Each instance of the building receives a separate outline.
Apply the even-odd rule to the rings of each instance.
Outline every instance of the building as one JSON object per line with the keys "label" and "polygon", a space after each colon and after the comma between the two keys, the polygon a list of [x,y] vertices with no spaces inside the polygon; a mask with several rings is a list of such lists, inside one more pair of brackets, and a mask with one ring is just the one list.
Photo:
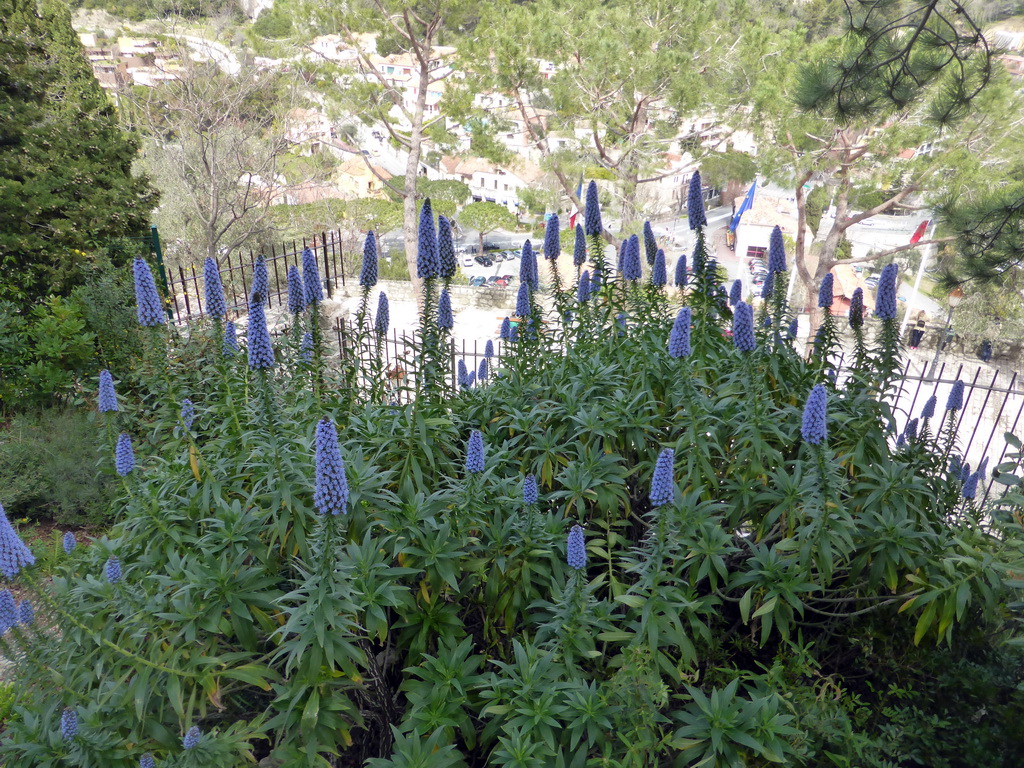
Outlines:
{"label": "building", "polygon": [[381,167],[373,165],[373,171],[362,158],[353,158],[339,165],[332,177],[332,186],[339,192],[340,196],[350,199],[363,198],[387,198],[384,181],[392,178],[391,174]]}
{"label": "building", "polygon": [[[797,208],[794,196],[766,192],[759,187],[755,192],[753,204],[742,216],[736,231],[736,253],[745,265],[746,259],[758,257],[766,258],[772,230],[775,226],[779,226],[783,235],[795,240],[797,229]],[[809,244],[814,238],[810,228],[805,226],[805,242]]]}
{"label": "building", "polygon": [[543,178],[544,173],[540,167],[528,161],[520,160],[513,166],[499,166],[486,159],[474,157],[456,157],[446,156],[441,159],[440,169],[442,178],[462,181],[469,186],[471,195],[474,201],[494,202],[504,206],[515,214],[521,206],[519,191],[524,188],[534,186]]}

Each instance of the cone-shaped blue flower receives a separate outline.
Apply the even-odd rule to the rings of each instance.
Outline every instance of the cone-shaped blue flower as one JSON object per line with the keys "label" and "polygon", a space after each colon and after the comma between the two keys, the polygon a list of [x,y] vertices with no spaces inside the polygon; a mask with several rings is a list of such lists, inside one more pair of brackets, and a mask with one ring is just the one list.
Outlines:
{"label": "cone-shaped blue flower", "polygon": [[582,527],[578,525],[574,525],[569,532],[567,539],[567,564],[575,570],[579,571],[586,567],[587,561],[584,532]]}
{"label": "cone-shaped blue flower", "polygon": [[187,732],[183,740],[183,746],[185,750],[191,750],[196,748],[200,742],[201,732],[198,726],[192,726]]}
{"label": "cone-shaped blue flower", "polygon": [[466,473],[473,474],[483,472],[484,468],[484,444],[482,434],[480,430],[473,430],[468,441],[466,455]]}
{"label": "cone-shaped blue flower", "polygon": [[424,279],[437,278],[440,273],[440,259],[432,206],[429,197],[424,202],[421,211],[418,236],[417,269],[418,278]]}
{"label": "cone-shaped blue flower", "polygon": [[651,484],[649,498],[653,508],[673,503],[675,499],[676,488],[673,475],[674,459],[674,450],[667,448],[661,451],[656,462]]}
{"label": "cone-shaped blue flower", "polygon": [[438,250],[440,266],[440,277],[449,280],[455,276],[457,269],[457,264],[450,223],[446,217],[438,216]]}
{"label": "cone-shaped blue flower", "polygon": [[387,334],[389,327],[389,322],[390,318],[389,311],[389,301],[386,293],[382,291],[379,295],[376,316],[375,330],[378,335],[383,336]]}
{"label": "cone-shaped blue flower", "polygon": [[687,261],[685,253],[681,253],[678,258],[676,264],[674,278],[674,286],[681,288],[685,288],[687,284]]}
{"label": "cone-shaped blue flower", "polygon": [[235,324],[229,320],[225,326],[223,344],[223,353],[225,357],[233,357],[239,350],[237,339],[237,332]]}
{"label": "cone-shaped blue flower", "polygon": [[131,438],[127,433],[122,432],[118,438],[115,449],[115,468],[116,472],[119,476],[124,477],[131,473],[135,466],[135,460]]}
{"label": "cone-shaped blue flower", "polygon": [[274,367],[275,362],[273,346],[266,322],[264,302],[258,301],[251,304],[249,309],[247,335],[249,367],[254,370],[266,370]]}
{"label": "cone-shaped blue flower", "polygon": [[658,249],[657,243],[650,221],[644,221],[643,234],[645,253],[646,259],[649,266],[653,267]]}
{"label": "cone-shaped blue flower", "polygon": [[450,296],[446,289],[442,289],[439,300],[438,305],[437,325],[439,329],[446,330],[451,330],[453,326],[453,317]]}
{"label": "cone-shaped blue flower", "polygon": [[674,358],[687,357],[692,353],[690,339],[692,317],[691,308],[683,307],[676,316],[670,336],[668,347],[670,356]]}
{"label": "cone-shaped blue flower", "polygon": [[492,340],[488,339],[486,342],[485,347],[484,354],[487,359],[491,359],[494,355],[494,346]]}
{"label": "cone-shaped blue flower", "polygon": [[560,224],[558,214],[552,214],[546,222],[543,249],[545,258],[549,260],[554,260],[558,258],[561,252],[560,233]]}
{"label": "cone-shaped blue flower", "polygon": [[195,419],[195,408],[193,403],[189,398],[185,398],[182,402],[180,416],[186,430],[191,430]]}
{"label": "cone-shaped blue flower", "polygon": [[302,281],[302,277],[297,266],[292,265],[288,267],[287,276],[288,302],[288,311],[294,315],[302,313],[305,309],[306,304],[305,295],[305,287]]}
{"label": "cone-shaped blue flower", "polygon": [[763,284],[762,285],[762,290],[761,295],[762,299],[770,299],[774,291],[775,279],[775,272],[769,271],[766,276]]}
{"label": "cone-shaped blue flower", "polygon": [[919,423],[917,418],[913,418],[908,421],[905,430],[906,437],[908,442],[916,442],[918,430]]}
{"label": "cone-shaped blue flower", "polygon": [[18,615],[17,604],[11,592],[7,588],[0,591],[0,635],[6,634],[7,631],[18,623]]}
{"label": "cone-shaped blue flower", "polygon": [[117,398],[111,374],[107,369],[100,370],[99,381],[98,406],[98,411],[102,413],[111,412],[116,412],[119,410],[117,402]]}
{"label": "cone-shaped blue flower", "polygon": [[301,360],[308,362],[313,360],[314,344],[313,334],[307,331],[303,333],[300,343],[300,347],[299,356]]}
{"label": "cone-shaped blue flower", "polygon": [[657,250],[652,271],[651,281],[654,286],[660,287],[665,285],[667,281],[667,271],[664,251],[660,249]]}
{"label": "cone-shaped blue flower", "polygon": [[481,384],[487,380],[489,374],[488,363],[488,359],[485,357],[481,359],[477,372],[477,379]]}
{"label": "cone-shaped blue flower", "polygon": [[813,387],[807,399],[804,410],[801,431],[803,439],[810,444],[817,445],[821,444],[827,437],[827,390],[823,384],[818,384]]}
{"label": "cone-shaped blue flower", "polygon": [[71,554],[77,546],[76,538],[73,532],[67,530],[63,537],[62,545],[66,554]]}
{"label": "cone-shaped blue flower", "polygon": [[740,302],[743,297],[742,290],[743,286],[741,280],[737,279],[731,285],[729,296],[729,302],[731,306],[734,306]]}
{"label": "cone-shaped blue flower", "polygon": [[267,266],[265,256],[259,255],[254,263],[252,283],[250,293],[250,303],[256,303],[267,304],[269,297],[269,275]]}
{"label": "cone-shaped blue flower", "polygon": [[539,496],[538,491],[538,486],[534,474],[528,474],[523,478],[522,489],[523,505],[528,506],[536,504]]}
{"label": "cone-shaped blue flower", "polygon": [[22,601],[18,604],[18,622],[25,626],[31,626],[34,622],[35,614],[34,609],[30,601],[26,599]]}
{"label": "cone-shaped blue flower", "polygon": [[464,390],[469,388],[469,374],[467,365],[464,359],[460,359],[457,364],[457,381],[460,389]]}
{"label": "cone-shaped blue flower", "polygon": [[787,268],[785,249],[782,231],[779,226],[775,226],[770,235],[768,255],[767,267],[770,272],[784,272]]}
{"label": "cone-shaped blue flower", "polygon": [[77,736],[78,730],[78,719],[77,712],[69,706],[62,710],[60,728],[62,737],[65,742],[70,742]]}
{"label": "cone-shaped blue flower", "polygon": [[757,346],[754,334],[753,317],[753,307],[740,300],[734,310],[732,329],[734,345],[741,352],[753,352]]}
{"label": "cone-shaped blue flower", "polygon": [[227,308],[220,271],[216,260],[209,256],[204,263],[204,287],[206,302],[206,315],[223,320],[226,316]]}
{"label": "cone-shaped blue flower", "polygon": [[819,287],[818,304],[819,308],[831,308],[834,300],[833,294],[834,278],[831,272],[824,276]]}
{"label": "cone-shaped blue flower", "polygon": [[581,274],[578,285],[577,296],[578,302],[582,304],[589,300],[590,296],[590,275],[588,270],[584,270]]}
{"label": "cone-shaped blue flower", "polygon": [[626,244],[624,254],[623,275],[625,279],[632,281],[638,281],[642,277],[640,255],[640,245],[639,238],[635,235],[631,235]]}
{"label": "cone-shaped blue flower", "polygon": [[305,298],[307,306],[311,304],[318,304],[322,302],[324,297],[323,290],[323,286],[320,279],[316,257],[313,251],[309,248],[305,248],[302,253],[302,274],[305,286]]}
{"label": "cone-shaped blue flower", "polygon": [[143,258],[136,258],[133,264],[135,291],[137,306],[137,318],[140,325],[146,327],[153,327],[165,324],[165,317],[162,305],[150,267]]}
{"label": "cone-shaped blue flower", "polygon": [[928,398],[924,406],[923,406],[920,418],[923,421],[930,419],[934,417],[937,403],[937,399],[934,394]]}
{"label": "cone-shaped blue flower", "polygon": [[978,472],[974,472],[968,477],[962,488],[962,495],[964,499],[971,500],[976,499],[977,490],[980,477]]}
{"label": "cone-shaped blue flower", "polygon": [[120,562],[117,557],[112,555],[108,559],[105,565],[104,571],[107,581],[112,585],[120,582],[122,578],[122,570]]}
{"label": "cone-shaped blue flower", "polygon": [[144,753],[140,759],[138,768],[156,768],[156,763],[154,758],[151,753]]}
{"label": "cone-shaped blue flower", "polygon": [[790,323],[787,330],[790,339],[796,339],[798,331],[798,319],[794,318]]}
{"label": "cone-shaped blue flower", "polygon": [[499,334],[499,338],[504,341],[509,341],[511,334],[511,327],[510,318],[506,316],[502,321]]}
{"label": "cone-shaped blue flower", "polygon": [[875,316],[884,319],[895,319],[897,315],[896,292],[896,287],[898,272],[898,267],[894,262],[884,267],[880,276],[876,294]]}
{"label": "cone-shaped blue flower", "polygon": [[701,177],[699,171],[695,171],[691,176],[689,186],[687,208],[689,228],[693,230],[707,225],[702,189]]}
{"label": "cone-shaped blue flower", "polygon": [[347,514],[349,494],[344,462],[341,455],[334,423],[328,419],[320,419],[316,429],[316,471],[314,497],[314,507],[320,515],[330,515]]}
{"label": "cone-shaped blue flower", "polygon": [[527,282],[521,282],[518,292],[515,313],[520,318],[528,317],[531,313],[531,309],[529,299],[529,288]]}
{"label": "cone-shaped blue flower", "polygon": [[587,235],[600,235],[603,231],[601,212],[599,203],[597,186],[595,181],[590,181],[586,192],[585,215],[585,231]]}
{"label": "cone-shaped blue flower", "polygon": [[863,289],[859,287],[854,290],[851,300],[848,314],[849,322],[850,328],[859,328],[863,326],[864,312],[864,306]]}
{"label": "cone-shaped blue flower", "polygon": [[378,263],[377,240],[373,230],[368,232],[364,241],[363,258],[359,282],[360,286],[364,288],[369,288],[375,286],[378,280]]}
{"label": "cone-shaped blue flower", "polygon": [[522,247],[520,271],[520,280],[529,285],[532,290],[537,290],[539,286],[539,274],[536,260],[536,256],[532,248],[531,242],[527,240]]}
{"label": "cone-shaped blue flower", "polygon": [[585,234],[581,225],[577,224],[575,230],[575,236],[573,258],[573,262],[576,267],[580,267],[586,262],[587,252]]}
{"label": "cone-shaped blue flower", "polygon": [[946,410],[959,410],[963,408],[964,392],[964,382],[960,380],[956,380],[953,385],[948,396],[946,406]]}

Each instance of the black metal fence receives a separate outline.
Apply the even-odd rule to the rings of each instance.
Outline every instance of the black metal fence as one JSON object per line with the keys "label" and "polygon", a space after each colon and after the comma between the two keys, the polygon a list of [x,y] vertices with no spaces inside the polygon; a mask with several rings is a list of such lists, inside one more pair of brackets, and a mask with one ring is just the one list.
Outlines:
{"label": "black metal fence", "polygon": [[[301,266],[302,253],[307,247],[313,251],[321,280],[330,298],[335,284],[345,285],[346,279],[341,231],[330,231],[299,242],[284,243],[277,247],[271,246],[269,255],[265,256],[268,270],[269,284],[268,307],[287,303],[287,272],[290,265]],[[179,266],[168,274],[168,293],[176,322],[187,322],[204,316],[205,291],[201,271],[192,266],[185,268]],[[240,251],[220,258],[220,269],[230,318],[247,313],[247,300],[256,258],[250,248],[246,256]]]}
{"label": "black metal fence", "polygon": [[[410,334],[393,329],[381,342],[382,372],[393,400],[400,403],[408,402],[416,388],[417,374],[417,355],[418,341]],[[368,379],[374,369],[372,362],[377,354],[376,339],[364,338],[363,344],[356,344],[359,337],[355,323],[338,320],[333,330],[339,356],[357,355],[359,363],[360,386],[369,389],[374,383]],[[453,390],[459,389],[458,362],[464,360],[468,371],[479,371],[481,361],[486,357],[486,344],[476,340],[450,339],[449,344],[447,372]],[[488,365],[488,376],[493,376],[495,369],[500,365],[502,348],[501,341],[493,341],[493,352]]]}
{"label": "black metal fence", "polygon": [[[912,417],[918,417],[927,399],[934,394],[937,400],[936,425],[943,419],[946,400],[953,385],[958,380],[964,382],[964,402],[957,418],[957,452],[976,468],[985,456],[989,457],[989,467],[994,468],[1005,460],[1010,448],[1004,438],[1005,433],[1016,433],[1024,415],[1024,379],[1015,371],[1006,371],[987,366],[977,366],[972,369],[961,363],[943,363],[933,377],[928,375],[928,365],[907,361],[896,396],[897,426],[901,432]],[[990,474],[985,480],[984,499],[989,498],[995,484]]]}

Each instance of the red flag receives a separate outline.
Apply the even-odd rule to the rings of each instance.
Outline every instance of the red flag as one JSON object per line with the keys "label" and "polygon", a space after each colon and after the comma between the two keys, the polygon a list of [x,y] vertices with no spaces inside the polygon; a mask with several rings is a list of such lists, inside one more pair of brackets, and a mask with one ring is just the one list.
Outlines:
{"label": "red flag", "polygon": [[916,244],[921,240],[930,222],[929,220],[924,220],[917,228],[910,240],[910,244]]}

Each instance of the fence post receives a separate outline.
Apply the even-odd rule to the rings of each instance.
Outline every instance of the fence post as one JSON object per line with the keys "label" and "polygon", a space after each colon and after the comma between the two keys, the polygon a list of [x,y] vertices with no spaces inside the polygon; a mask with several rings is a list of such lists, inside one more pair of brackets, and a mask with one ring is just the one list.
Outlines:
{"label": "fence post", "polygon": [[333,293],[331,285],[330,262],[328,255],[328,250],[326,238],[326,234],[321,231],[322,247],[324,262],[324,271],[326,283],[327,297],[329,298],[333,298]]}
{"label": "fence post", "polygon": [[165,306],[169,319],[174,320],[174,314],[170,304],[170,292],[163,259],[161,243],[157,227],[156,225],[151,225],[151,247],[155,255],[159,274],[165,297]]}

